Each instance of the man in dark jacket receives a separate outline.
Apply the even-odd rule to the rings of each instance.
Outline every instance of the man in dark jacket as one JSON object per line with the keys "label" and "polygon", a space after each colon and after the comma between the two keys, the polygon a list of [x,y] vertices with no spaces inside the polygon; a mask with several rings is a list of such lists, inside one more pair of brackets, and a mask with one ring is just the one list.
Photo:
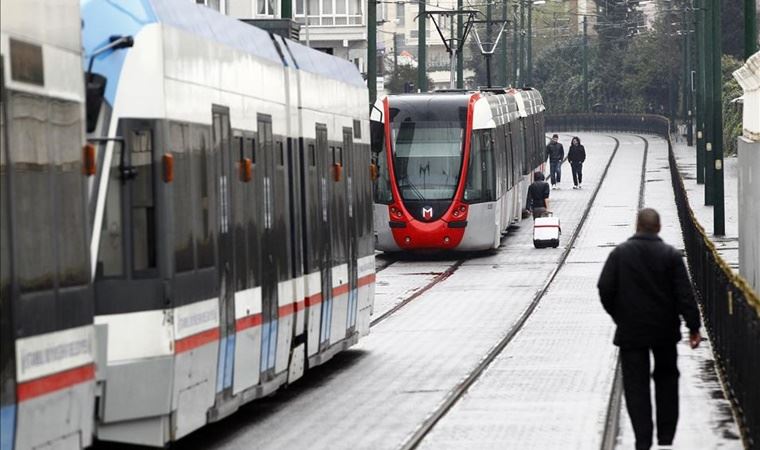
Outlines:
{"label": "man in dark jacket", "polygon": [[550,189],[549,184],[544,181],[545,178],[543,173],[539,171],[534,173],[534,182],[529,186],[526,204],[527,209],[530,210],[534,218],[541,217],[548,208]]}
{"label": "man in dark jacket", "polygon": [[654,357],[655,367],[652,377],[655,382],[657,434],[660,445],[671,445],[675,433],[678,417],[678,378],[676,342],[681,339],[679,314],[684,319],[690,331],[690,346],[695,349],[700,343],[700,320],[691,285],[681,256],[675,248],[664,243],[658,236],[660,229],[660,217],[654,209],[646,208],[638,212],[636,234],[613,250],[606,261],[598,283],[598,287],[603,307],[612,318],[617,326],[613,344],[619,346],[626,403],[636,437],[636,450],[651,448],[653,427],[650,394],[650,350]]}
{"label": "man in dark jacket", "polygon": [[574,186],[573,189],[580,189],[582,186],[582,167],[586,157],[585,147],[581,143],[579,137],[573,137],[568,153],[567,159],[571,166]]}
{"label": "man in dark jacket", "polygon": [[551,141],[546,148],[546,156],[550,162],[550,176],[552,189],[559,188],[559,184],[561,180],[561,165],[564,159],[564,149],[561,143],[558,142],[558,134],[553,134]]}

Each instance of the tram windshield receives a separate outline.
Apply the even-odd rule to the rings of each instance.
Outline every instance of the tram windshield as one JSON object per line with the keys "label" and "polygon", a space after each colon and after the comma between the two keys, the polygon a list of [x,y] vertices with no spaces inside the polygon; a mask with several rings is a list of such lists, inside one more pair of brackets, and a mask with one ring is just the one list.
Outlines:
{"label": "tram windshield", "polygon": [[462,154],[464,130],[461,123],[437,121],[433,122],[414,121],[408,119],[393,124],[392,135],[394,146],[394,168],[396,180],[402,200],[449,200],[453,198],[457,188],[462,161]]}

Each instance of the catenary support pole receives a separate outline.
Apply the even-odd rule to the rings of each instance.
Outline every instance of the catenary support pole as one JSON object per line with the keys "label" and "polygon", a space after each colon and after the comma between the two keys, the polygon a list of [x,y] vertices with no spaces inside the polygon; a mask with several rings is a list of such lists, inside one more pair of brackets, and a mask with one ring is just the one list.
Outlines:
{"label": "catenary support pole", "polygon": [[713,207],[714,223],[714,236],[725,236],[725,211],[723,157],[723,128],[722,105],[722,66],[721,59],[722,53],[721,36],[721,0],[713,0],[713,31],[714,35],[713,46],[713,83],[714,133],[713,155],[714,167]]}
{"label": "catenary support pole", "polygon": [[518,52],[519,34],[517,17],[518,7],[519,7],[517,2],[520,0],[515,0],[515,3],[513,5],[513,28],[512,55],[512,85],[516,87],[518,82],[518,68],[519,64],[518,59]]}
{"label": "catenary support pole", "polygon": [[744,55],[746,60],[759,50],[757,45],[758,37],[756,9],[756,0],[744,0],[744,24],[745,28],[744,43],[745,50]]}
{"label": "catenary support pole", "polygon": [[517,76],[518,80],[516,87],[522,87],[525,83],[525,76],[524,72],[525,66],[525,0],[519,0],[520,14],[519,53],[518,72]]}
{"label": "catenary support pole", "polygon": [[[376,0],[368,0],[367,21],[367,85],[369,93],[369,98],[370,104],[374,104],[377,97],[377,37]],[[395,42],[394,44],[394,53],[395,51]]]}
{"label": "catenary support pole", "polygon": [[[464,80],[463,78],[464,74],[463,65],[464,57],[463,59],[464,50],[464,46],[461,51],[457,53],[456,64],[457,80],[456,84],[458,89],[464,89]],[[455,45],[459,45],[463,37],[463,17],[461,14],[457,14],[457,35],[458,39]],[[457,7],[460,12],[463,8],[463,0],[457,0]]]}
{"label": "catenary support pole", "polygon": [[532,86],[532,22],[532,18],[533,0],[528,0],[527,9],[527,23],[528,21],[527,30],[527,64],[526,75],[525,79],[528,86]]}
{"label": "catenary support pole", "polygon": [[420,92],[427,92],[426,54],[426,23],[427,17],[425,0],[421,0],[419,3],[418,26],[418,74],[417,87]]}
{"label": "catenary support pole", "polygon": [[584,113],[589,111],[589,103],[588,80],[588,47],[587,24],[587,16],[583,15],[583,20],[583,79],[583,109]]}
{"label": "catenary support pole", "polygon": [[[507,37],[509,29],[507,27],[507,31],[501,44],[500,51],[499,64],[500,74],[499,81],[502,86],[506,87],[509,83],[508,78],[507,57],[508,45],[508,41]],[[502,0],[502,16],[501,18],[504,23],[506,23],[508,14],[508,0]]]}
{"label": "catenary support pole", "polygon": [[694,0],[696,24],[697,40],[696,44],[697,48],[696,93],[696,106],[697,110],[696,114],[697,146],[696,160],[697,168],[697,184],[704,184],[705,150],[705,65],[706,52],[704,17],[704,0]]}
{"label": "catenary support pole", "polygon": [[714,166],[713,150],[715,135],[714,122],[714,96],[713,69],[714,59],[713,44],[715,39],[713,25],[713,6],[714,0],[703,0],[704,7],[705,51],[705,63],[704,67],[705,81],[705,167],[705,192],[704,197],[705,205],[709,206],[713,206]]}
{"label": "catenary support pole", "polygon": [[692,70],[691,55],[692,50],[691,45],[691,18],[687,9],[685,16],[684,24],[686,28],[685,48],[686,84],[685,97],[687,114],[686,118],[687,146],[693,146],[693,114],[692,97],[693,91],[691,79]]}

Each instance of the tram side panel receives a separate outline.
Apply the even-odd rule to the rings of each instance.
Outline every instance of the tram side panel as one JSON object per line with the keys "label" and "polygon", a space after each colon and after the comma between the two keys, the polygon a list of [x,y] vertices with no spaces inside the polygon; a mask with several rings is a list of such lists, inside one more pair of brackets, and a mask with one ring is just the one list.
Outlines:
{"label": "tram side panel", "polygon": [[[78,3],[63,2],[51,8],[41,2],[2,2],[2,18],[0,65],[2,69],[0,135],[0,229],[0,301],[2,352],[0,356],[0,431],[2,448],[28,448],[50,443],[66,448],[76,448],[91,443],[95,361],[92,301],[86,244],[89,231],[86,224],[84,199],[85,181],[82,171],[84,100],[82,79],[69,74],[79,74],[81,52]],[[27,70],[20,72],[10,69],[22,63]]]}

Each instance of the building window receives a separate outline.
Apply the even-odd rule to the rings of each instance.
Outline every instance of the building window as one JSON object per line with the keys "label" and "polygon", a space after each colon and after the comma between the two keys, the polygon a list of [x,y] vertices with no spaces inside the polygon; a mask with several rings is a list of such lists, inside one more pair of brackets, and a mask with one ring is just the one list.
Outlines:
{"label": "building window", "polygon": [[[275,0],[253,0],[253,9],[257,17],[265,16],[270,17],[276,17],[278,10],[278,2]],[[298,5],[295,6],[298,8]]]}
{"label": "building window", "polygon": [[224,14],[228,14],[227,7],[227,0],[196,0],[196,4],[203,5],[210,8],[215,10]]}
{"label": "building window", "polygon": [[[303,9],[303,1],[308,1],[308,6],[309,24],[316,26],[351,25],[363,25],[363,9],[364,5],[361,0],[297,0],[296,9],[296,16],[303,19],[307,13]],[[266,0],[255,0],[258,1],[268,1]]]}
{"label": "building window", "polygon": [[397,25],[401,26],[405,24],[405,4],[403,3],[397,3],[396,6],[396,15]]}

